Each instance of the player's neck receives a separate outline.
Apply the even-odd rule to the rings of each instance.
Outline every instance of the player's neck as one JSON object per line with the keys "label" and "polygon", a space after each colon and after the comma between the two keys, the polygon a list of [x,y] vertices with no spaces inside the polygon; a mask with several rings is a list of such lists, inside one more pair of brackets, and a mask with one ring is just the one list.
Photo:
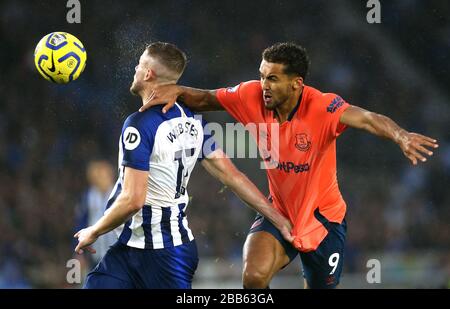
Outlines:
{"label": "player's neck", "polygon": [[296,107],[301,96],[303,88],[299,92],[289,98],[282,104],[278,106],[275,110],[275,115],[280,124],[286,121],[291,113],[295,108]]}
{"label": "player's neck", "polygon": [[177,80],[157,80],[156,82],[148,83],[148,86],[144,89],[142,91],[139,95],[141,96],[142,100],[142,104],[145,105],[152,97],[154,89],[158,86],[166,85],[171,84],[176,84]]}
{"label": "player's neck", "polygon": [[144,105],[150,100],[153,93],[153,87],[147,87],[145,90],[144,88],[140,94],[139,94],[142,100],[142,104]]}

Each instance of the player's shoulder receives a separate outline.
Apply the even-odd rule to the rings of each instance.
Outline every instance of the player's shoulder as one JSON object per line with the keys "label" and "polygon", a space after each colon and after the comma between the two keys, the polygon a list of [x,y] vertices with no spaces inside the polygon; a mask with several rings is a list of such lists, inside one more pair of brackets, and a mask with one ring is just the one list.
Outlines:
{"label": "player's shoulder", "polygon": [[261,86],[261,82],[258,80],[249,80],[251,81],[242,82],[241,84],[246,87],[253,90],[262,90]]}
{"label": "player's shoulder", "polygon": [[308,98],[313,101],[320,101],[322,102],[328,100],[328,98],[332,95],[334,94],[330,93],[323,92],[318,89],[311,86],[307,86],[305,85],[303,90],[305,95],[307,95]]}
{"label": "player's shoulder", "polygon": [[323,112],[329,112],[338,108],[344,104],[344,100],[336,93],[331,93],[323,92],[313,87],[309,86],[304,86],[304,94],[307,96],[309,105],[315,109],[319,109]]}
{"label": "player's shoulder", "polygon": [[[176,104],[169,110],[175,112],[175,116],[179,116],[179,115],[178,111],[181,112],[181,111],[188,117],[194,117],[200,114],[198,114],[194,112],[188,107],[184,104],[180,102],[176,102]],[[177,110],[178,108],[179,110]]]}
{"label": "player's shoulder", "polygon": [[241,91],[244,91],[250,93],[255,93],[261,95],[262,91],[262,89],[260,81],[256,80],[252,80],[250,81],[243,82],[239,85],[241,86]]}
{"label": "player's shoulder", "polygon": [[151,121],[152,119],[159,118],[162,112],[158,111],[163,108],[160,106],[155,106],[143,112],[136,111],[128,116],[125,121],[125,124],[132,124],[136,125],[143,124],[147,123],[147,121]]}
{"label": "player's shoulder", "polygon": [[154,106],[143,112],[135,112],[129,115],[124,122],[123,129],[124,131],[129,127],[133,127],[141,132],[147,132],[148,134],[155,133],[161,123],[163,123],[165,120],[164,114],[162,112],[162,105],[157,105],[159,106]]}
{"label": "player's shoulder", "polygon": [[157,105],[150,108],[143,112],[135,112],[128,116],[124,123],[124,129],[130,126],[134,127],[138,129],[155,133],[162,124],[166,122],[169,122],[173,119],[181,117],[193,118],[201,118],[201,116],[196,114],[183,104],[178,102],[173,106],[165,113],[161,112],[164,105]]}
{"label": "player's shoulder", "polygon": [[225,88],[224,90],[229,93],[238,93],[242,96],[248,93],[255,92],[260,93],[262,90],[260,82],[256,80],[252,80],[250,81],[242,82],[236,85],[237,86],[229,87]]}

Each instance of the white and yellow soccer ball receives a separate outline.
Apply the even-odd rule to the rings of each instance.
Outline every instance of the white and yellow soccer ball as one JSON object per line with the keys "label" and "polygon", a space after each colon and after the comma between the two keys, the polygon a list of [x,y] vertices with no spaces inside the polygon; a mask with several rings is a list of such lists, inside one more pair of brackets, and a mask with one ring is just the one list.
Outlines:
{"label": "white and yellow soccer ball", "polygon": [[69,33],[63,32],[53,32],[43,37],[37,45],[34,54],[34,59],[35,65],[39,73],[47,80],[60,84],[65,84],[77,79],[84,70],[86,65],[87,55],[85,48],[79,39]]}

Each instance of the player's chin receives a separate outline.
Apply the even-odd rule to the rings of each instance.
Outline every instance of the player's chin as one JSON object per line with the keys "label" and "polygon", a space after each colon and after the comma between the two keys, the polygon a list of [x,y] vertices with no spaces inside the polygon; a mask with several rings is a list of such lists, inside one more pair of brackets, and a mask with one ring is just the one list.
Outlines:
{"label": "player's chin", "polygon": [[265,108],[269,110],[274,110],[276,108],[277,104],[271,99],[272,100],[264,100]]}
{"label": "player's chin", "polygon": [[138,91],[137,87],[138,88],[134,82],[133,83],[130,87],[130,93],[133,95],[138,95]]}

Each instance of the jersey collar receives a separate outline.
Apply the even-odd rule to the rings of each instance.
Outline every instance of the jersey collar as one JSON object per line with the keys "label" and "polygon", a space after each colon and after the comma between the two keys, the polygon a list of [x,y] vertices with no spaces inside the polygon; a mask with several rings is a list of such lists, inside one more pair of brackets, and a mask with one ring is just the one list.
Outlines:
{"label": "jersey collar", "polygon": [[290,112],[287,118],[287,121],[291,121],[295,114],[299,108],[301,103],[304,90],[305,89],[303,89],[298,101],[296,105],[292,111]]}

